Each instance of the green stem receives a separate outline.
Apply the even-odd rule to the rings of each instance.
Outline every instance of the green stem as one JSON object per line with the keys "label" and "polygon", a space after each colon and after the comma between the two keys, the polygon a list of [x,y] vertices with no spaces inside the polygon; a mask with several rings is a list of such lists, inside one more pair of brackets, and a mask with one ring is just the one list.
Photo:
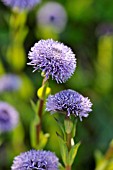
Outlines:
{"label": "green stem", "polygon": [[42,114],[43,110],[44,100],[40,99],[39,104],[38,117],[39,115],[40,121],[38,125],[36,125],[36,128],[37,138],[37,142],[39,145],[40,136],[40,132],[42,128]]}
{"label": "green stem", "polygon": [[[71,133],[67,134],[66,132],[66,142],[68,150],[68,154],[71,148],[71,135],[72,137]],[[71,170],[71,166],[70,165],[66,165],[65,170]]]}
{"label": "green stem", "polygon": [[40,119],[40,121],[38,125],[36,126],[37,140],[38,145],[40,141],[40,134],[42,127],[42,116],[43,110],[45,99],[46,88],[47,86],[46,87],[47,80],[48,79],[44,78],[42,84],[42,86],[44,86],[42,94],[43,98],[41,99],[39,99],[39,108],[37,113]]}
{"label": "green stem", "polygon": [[66,138],[68,151],[70,151],[71,147],[71,133],[67,134],[66,133]]}
{"label": "green stem", "polygon": [[71,166],[69,165],[67,165],[65,169],[66,170],[71,170]]}
{"label": "green stem", "polygon": [[[70,129],[70,134],[67,130],[66,135],[66,142],[68,150],[68,154],[71,149],[71,141],[72,135],[72,131]],[[66,165],[65,170],[71,170],[71,165]],[[69,117],[66,116],[65,120],[71,121]],[[68,132],[68,133],[67,134],[67,132]]]}

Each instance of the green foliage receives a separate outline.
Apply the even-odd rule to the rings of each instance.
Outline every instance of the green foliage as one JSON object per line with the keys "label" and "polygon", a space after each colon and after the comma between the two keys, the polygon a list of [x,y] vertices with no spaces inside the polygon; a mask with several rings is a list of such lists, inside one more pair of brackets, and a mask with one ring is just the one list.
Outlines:
{"label": "green foliage", "polygon": [[68,159],[68,165],[72,165],[74,161],[79,147],[81,143],[80,142],[78,143],[77,144],[73,146],[69,152]]}
{"label": "green foliage", "polygon": [[[0,93],[0,101],[5,101],[10,103],[19,111],[20,121],[21,122],[19,126],[8,138],[6,133],[5,143],[0,139],[0,170],[9,170],[14,156],[33,147],[38,149],[43,148],[56,152],[60,158],[66,166],[67,158],[67,154],[65,128],[63,123],[59,121],[59,115],[57,115],[57,123],[54,120],[48,113],[44,115],[43,125],[40,138],[42,142],[38,147],[35,142],[36,140],[36,124],[40,122],[39,118],[35,114],[37,110],[37,103],[36,105],[32,102],[30,103],[31,99],[36,102],[38,100],[36,92],[41,85],[42,78],[38,72],[32,74],[32,68],[26,66],[28,52],[33,44],[40,39],[52,38],[70,46],[76,54],[77,60],[77,68],[73,76],[64,84],[58,84],[50,78],[49,83],[53,94],[61,90],[70,88],[82,93],[85,96],[89,96],[93,104],[93,111],[87,119],[79,122],[76,129],[76,124],[74,121],[73,124],[72,136],[74,139],[73,143],[77,143],[70,152],[70,157],[74,157],[68,160],[73,165],[72,170],[76,169],[79,170],[113,170],[113,158],[106,160],[104,154],[109,142],[113,137],[113,91],[113,32],[109,34],[109,24],[113,25],[113,1],[109,0],[59,0],[66,10],[68,15],[68,22],[65,29],[62,33],[58,34],[53,33],[53,31],[47,28],[43,29],[39,28],[36,21],[36,14],[40,6],[48,0],[44,0],[41,4],[32,10],[16,16],[17,20],[12,14],[12,10],[6,7],[0,1],[0,76],[6,73],[14,73],[19,75],[22,80],[22,87],[17,91]],[[102,35],[98,33],[98,26],[104,23],[107,25],[108,32]],[[60,143],[60,148],[62,142],[62,156],[60,157],[59,148],[57,139],[56,130],[63,138],[59,137]],[[78,140],[82,141],[82,144],[77,155],[76,154],[79,145]],[[94,154],[97,148],[102,151],[96,153],[96,159],[95,161]],[[38,94],[39,99],[42,97],[41,88]],[[30,141],[30,134],[32,137],[33,141]],[[74,160],[75,154],[77,159]],[[56,127],[58,122],[59,127]],[[29,134],[29,129],[32,132]],[[63,170],[62,166],[59,167]],[[48,133],[51,134],[49,137]],[[13,33],[11,30],[12,27]],[[3,159],[3,155],[5,155]]]}
{"label": "green foliage", "polygon": [[66,143],[59,135],[59,140],[60,150],[63,162],[66,167],[68,160],[68,150],[66,144]]}

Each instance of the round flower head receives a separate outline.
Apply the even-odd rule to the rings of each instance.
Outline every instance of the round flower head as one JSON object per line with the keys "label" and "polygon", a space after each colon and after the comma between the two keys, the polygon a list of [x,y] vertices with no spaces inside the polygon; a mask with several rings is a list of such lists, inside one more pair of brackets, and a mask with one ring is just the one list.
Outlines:
{"label": "round flower head", "polygon": [[48,2],[44,4],[39,10],[37,14],[37,21],[39,26],[44,27],[49,27],[53,29],[54,31],[59,33],[63,31],[67,22],[67,16],[66,12],[64,8],[60,3],[54,2]]}
{"label": "round flower head", "polygon": [[31,62],[27,64],[32,65],[33,65],[35,71],[39,69],[43,71],[47,79],[50,77],[48,76],[52,76],[52,79],[54,79],[59,83],[65,82],[73,73],[76,67],[76,61],[75,56],[71,49],[62,43],[60,43],[51,39],[47,39],[49,40],[41,40],[32,47],[30,53],[29,51],[28,57],[31,61]]}
{"label": "round flower head", "polygon": [[26,9],[30,9],[34,6],[40,2],[40,0],[2,0],[4,4],[13,8],[19,8],[21,10]]}
{"label": "round flower head", "polygon": [[0,76],[0,92],[7,91],[13,91],[18,90],[21,86],[22,83],[20,78],[19,77],[19,76],[12,74],[5,74],[7,75]]}
{"label": "round flower head", "polygon": [[5,102],[1,102],[0,100],[0,132],[5,132],[10,131],[14,128],[15,128],[18,122],[18,113],[12,106]]}
{"label": "round flower head", "polygon": [[54,112],[58,111],[59,112],[65,112],[67,116],[70,116],[72,114],[79,117],[81,121],[82,119],[82,117],[87,117],[89,112],[93,110],[91,108],[92,104],[88,98],[87,97],[83,97],[82,95],[75,91],[68,89],[69,90],[64,90],[60,92],[55,94],[56,95],[50,95],[47,100],[46,106],[46,110],[54,113]]}
{"label": "round flower head", "polygon": [[55,154],[49,151],[41,151],[31,150],[29,151],[28,151],[24,153],[22,153],[18,156],[14,158],[13,164],[11,168],[11,170],[58,170],[58,159],[55,155]]}

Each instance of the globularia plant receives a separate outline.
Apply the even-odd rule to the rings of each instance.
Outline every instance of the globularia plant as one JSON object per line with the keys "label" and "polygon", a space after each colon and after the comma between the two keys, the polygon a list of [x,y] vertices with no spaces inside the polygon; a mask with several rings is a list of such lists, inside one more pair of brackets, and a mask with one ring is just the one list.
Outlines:
{"label": "globularia plant", "polygon": [[55,112],[62,112],[68,117],[72,115],[76,116],[74,117],[79,117],[81,121],[82,119],[82,117],[87,117],[89,112],[93,111],[92,110],[91,108],[92,104],[88,98],[87,97],[83,97],[82,95],[75,91],[70,89],[66,90],[64,90],[54,95],[50,95],[47,100],[46,106],[46,110],[52,113]]}
{"label": "globularia plant", "polygon": [[55,94],[56,95],[51,95],[47,99],[47,96],[50,94],[50,89],[48,86],[48,81],[50,77],[58,83],[63,83],[67,81],[71,77],[74,72],[76,68],[76,60],[75,55],[70,48],[62,43],[55,41],[51,39],[41,40],[33,45],[27,57],[30,59],[29,65],[33,66],[34,71],[39,70],[42,72],[43,80],[41,88],[39,88],[37,92],[38,96],[38,101],[36,105],[32,102],[32,105],[36,113],[34,120],[31,126],[31,143],[33,148],[38,149],[43,149],[47,142],[48,138],[48,134],[44,134],[42,130],[42,118],[44,110],[44,105],[46,101],[46,110],[52,113],[57,112],[63,113],[62,116],[64,115],[63,122],[59,119],[55,119],[59,125],[62,131],[62,135],[57,132],[59,138],[60,144],[60,151],[65,168],[63,168],[60,163],[60,167],[58,167],[59,162],[57,157],[53,153],[49,151],[37,150],[39,151],[33,150],[29,151],[21,154],[14,159],[12,167],[11,166],[12,170],[25,170],[29,169],[29,170],[33,169],[42,170],[57,170],[61,167],[65,170],[71,170],[73,163],[77,153],[77,151],[80,145],[80,142],[76,143],[74,141],[74,137],[75,137],[77,117],[79,117],[82,122],[82,117],[87,117],[92,110],[91,108],[92,104],[88,98],[83,96],[77,92],[71,89],[65,90]]}
{"label": "globularia plant", "polygon": [[40,40],[39,42],[35,43],[28,55],[28,57],[31,61],[27,64],[33,66],[35,72],[36,70],[40,70],[42,71],[42,75],[44,78],[42,83],[42,87],[38,90],[38,95],[39,99],[38,103],[38,118],[41,120],[38,120],[39,122],[36,127],[36,134],[37,134],[35,138],[36,138],[38,144],[41,142],[40,137],[41,127],[42,121],[42,115],[44,103],[45,101],[46,93],[50,92],[50,88],[48,86],[48,80],[50,77],[51,76],[53,80],[56,80],[58,84],[59,83],[62,83],[67,81],[71,76],[74,72],[76,68],[76,60],[75,55],[70,48],[65,45],[64,44],[57,41],[55,41],[51,39],[46,39],[48,40]]}
{"label": "globularia plant", "polygon": [[13,163],[12,167],[11,165],[11,170],[58,170],[59,161],[55,154],[49,151],[39,150],[38,151],[34,150],[32,150],[25,152],[20,154],[20,155],[15,157]]}
{"label": "globularia plant", "polygon": [[[31,61],[27,64],[33,66],[35,72],[37,70],[42,70],[42,75],[44,78],[42,85],[42,86],[38,91],[39,102],[38,107],[38,115],[39,121],[36,127],[36,119],[35,122],[37,137],[38,144],[40,145],[41,123],[43,108],[44,103],[47,96],[46,94],[48,90],[48,80],[50,76],[51,76],[54,81],[55,79],[57,83],[63,83],[67,81],[71,76],[74,72],[76,68],[76,60],[75,55],[70,48],[65,45],[64,44],[57,41],[51,40],[53,39],[50,39],[46,40],[41,40],[32,47],[30,53],[29,51],[28,57]],[[54,95],[50,95],[47,100],[46,105],[46,110],[51,112],[51,113],[55,112],[59,112],[64,113],[65,117],[63,123],[59,122],[61,121],[57,119],[56,120],[60,126],[63,133],[63,134],[62,138],[61,135],[57,133],[58,137],[59,135],[61,153],[63,162],[66,170],[71,170],[72,165],[78,149],[80,144],[80,142],[76,144],[74,142],[75,133],[76,129],[76,118],[79,117],[81,121],[83,117],[87,117],[88,115],[92,110],[91,108],[92,104],[88,98],[83,96],[74,90],[68,89],[69,90],[64,90]]]}
{"label": "globularia plant", "polygon": [[47,99],[46,106],[46,110],[52,113],[56,112],[63,113],[64,113],[64,120],[63,124],[60,120],[60,118],[56,120],[60,126],[61,129],[63,133],[63,136],[57,133],[58,137],[59,135],[61,153],[63,162],[66,170],[71,170],[71,167],[73,163],[78,149],[80,144],[80,142],[76,144],[75,144],[74,140],[76,129],[76,118],[79,117],[82,122],[82,120],[83,117],[87,117],[88,115],[92,110],[91,108],[92,104],[88,98],[87,97],[83,97],[82,95],[75,91],[70,89],[66,90],[64,90],[54,95],[50,95]]}
{"label": "globularia plant", "polygon": [[28,58],[32,61],[29,63],[28,64],[33,66],[34,67],[34,71],[38,70],[38,69],[42,71],[47,79],[49,79],[50,76],[58,82],[56,83],[59,83],[66,82],[71,76],[74,72],[76,67],[76,60],[75,55],[70,48],[65,45],[62,43],[55,41],[51,39],[47,39],[49,40],[41,40],[32,47],[30,53],[29,51]]}

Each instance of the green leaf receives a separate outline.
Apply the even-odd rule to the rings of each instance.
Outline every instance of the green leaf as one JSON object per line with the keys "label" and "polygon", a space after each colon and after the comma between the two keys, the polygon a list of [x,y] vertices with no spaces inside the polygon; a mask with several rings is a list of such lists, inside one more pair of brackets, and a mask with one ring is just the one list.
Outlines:
{"label": "green leaf", "polygon": [[64,165],[66,166],[67,164],[68,150],[66,143],[59,135],[59,142],[61,155]]}
{"label": "green leaf", "polygon": [[98,150],[96,150],[95,153],[95,160],[96,164],[98,164],[104,159],[104,155]]}
{"label": "green leaf", "polygon": [[31,105],[34,112],[36,113],[37,111],[37,106],[34,102],[33,100],[30,100]]}
{"label": "green leaf", "polygon": [[70,165],[72,165],[77,154],[78,149],[81,143],[79,141],[77,144],[72,147],[69,153],[68,158],[68,165],[72,166]]}
{"label": "green leaf", "polygon": [[23,126],[20,121],[17,127],[13,129],[11,133],[13,133],[10,135],[12,135],[11,139],[12,147],[14,153],[17,154],[22,151],[26,149],[26,146],[24,144],[24,139],[25,135],[24,131]]}
{"label": "green leaf", "polygon": [[66,140],[66,136],[64,127],[62,122],[60,122],[55,116],[54,118],[58,124],[63,134],[64,138],[64,140]]}
{"label": "green leaf", "polygon": [[40,120],[37,114],[31,124],[30,129],[30,138],[32,147],[36,148],[37,143],[36,142],[36,126],[39,124]]}
{"label": "green leaf", "polygon": [[105,160],[103,160],[96,166],[95,170],[109,170],[107,168],[109,161],[104,159]]}
{"label": "green leaf", "polygon": [[40,135],[39,144],[35,146],[35,150],[36,148],[37,150],[40,149],[44,149],[45,145],[46,146],[49,136],[50,136],[49,133],[44,134],[41,130]]}
{"label": "green leaf", "polygon": [[69,134],[72,132],[73,126],[73,122],[69,119],[65,119],[64,121],[64,125],[66,133]]}
{"label": "green leaf", "polygon": [[63,164],[59,163],[59,170],[65,170],[65,168],[61,165]]}
{"label": "green leaf", "polygon": [[72,138],[74,138],[76,134],[76,129],[77,123],[77,119],[74,119],[73,124],[72,134]]}

